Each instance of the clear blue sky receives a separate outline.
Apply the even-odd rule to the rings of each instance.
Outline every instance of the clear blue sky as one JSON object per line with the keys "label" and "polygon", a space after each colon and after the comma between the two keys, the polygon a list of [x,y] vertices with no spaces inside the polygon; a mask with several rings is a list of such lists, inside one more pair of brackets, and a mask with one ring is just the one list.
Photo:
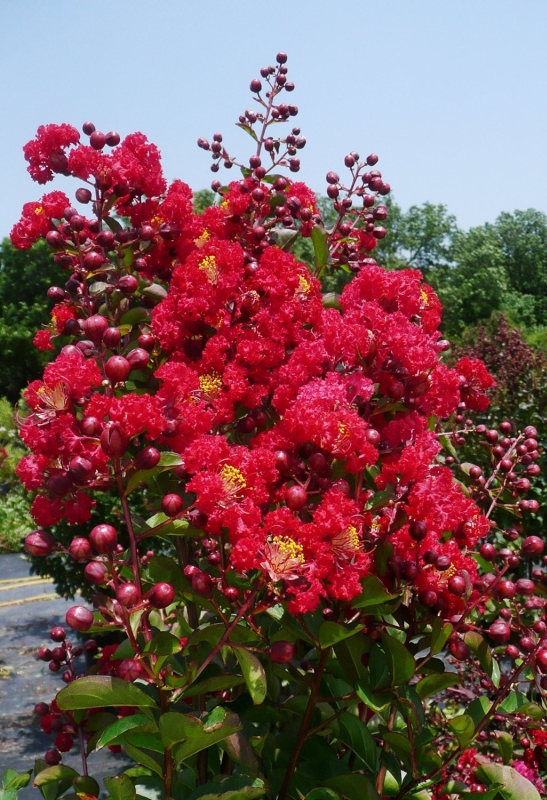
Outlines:
{"label": "clear blue sky", "polygon": [[0,238],[8,233],[25,201],[37,198],[54,185],[39,186],[31,182],[20,149],[42,123],[67,121],[79,127],[88,118],[104,131],[115,129],[123,135],[140,129],[161,148],[167,178],[180,177],[196,189],[210,185],[209,157],[195,146],[196,137],[222,131],[230,150],[241,157],[249,151],[245,135],[232,124],[251,103],[248,84],[262,66],[272,62],[278,49],[289,52],[289,76],[297,86],[291,98],[302,111],[297,119],[309,143],[302,155],[302,176],[316,191],[325,192],[324,174],[330,169],[341,170],[343,156],[352,149],[380,154],[379,168],[393,187],[395,198],[404,208],[427,201],[445,204],[464,228],[494,220],[500,212],[533,207],[547,213],[547,4],[546,0],[353,0],[352,4],[331,0],[294,0],[289,3],[255,0],[93,0],[0,1],[2,113],[0,132]]}

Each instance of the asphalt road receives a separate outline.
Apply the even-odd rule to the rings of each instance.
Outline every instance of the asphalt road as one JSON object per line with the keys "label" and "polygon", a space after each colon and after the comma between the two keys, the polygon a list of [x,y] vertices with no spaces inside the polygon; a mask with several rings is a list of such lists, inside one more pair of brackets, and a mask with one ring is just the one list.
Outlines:
{"label": "asphalt road", "polygon": [[[33,768],[35,759],[42,756],[53,744],[53,737],[43,733],[32,708],[39,702],[49,703],[64,685],[60,673],[51,673],[47,663],[37,660],[36,653],[40,646],[53,646],[48,633],[54,625],[65,625],[65,612],[75,602],[58,597],[52,583],[40,577],[29,575],[29,565],[20,554],[0,555],[0,776],[7,767],[22,772]],[[97,778],[118,773],[124,764],[109,751],[91,754],[88,762],[90,774]],[[63,763],[81,771],[80,752],[75,749],[63,756]],[[19,793],[22,800],[39,800],[41,796],[38,789],[27,788]]]}

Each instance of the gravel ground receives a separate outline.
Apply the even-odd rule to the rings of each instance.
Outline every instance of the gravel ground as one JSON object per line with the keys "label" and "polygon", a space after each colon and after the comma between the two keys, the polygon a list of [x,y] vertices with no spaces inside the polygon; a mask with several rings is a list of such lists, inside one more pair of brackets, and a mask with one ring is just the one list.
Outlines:
{"label": "gravel ground", "polygon": [[[35,576],[29,578],[29,564],[18,554],[0,555],[0,776],[7,767],[22,772],[32,768],[36,758],[43,757],[44,752],[53,745],[53,737],[44,734],[32,709],[37,702],[49,702],[64,685],[60,673],[53,674],[46,663],[38,660],[35,655],[40,646],[52,646],[48,631],[55,625],[64,625],[66,609],[75,603],[56,596],[53,584]],[[108,751],[90,755],[89,771],[97,778],[118,773],[123,767],[124,762]],[[81,770],[80,752],[75,749],[63,757],[63,763]],[[19,792],[22,800],[41,797],[37,789],[28,788]]]}

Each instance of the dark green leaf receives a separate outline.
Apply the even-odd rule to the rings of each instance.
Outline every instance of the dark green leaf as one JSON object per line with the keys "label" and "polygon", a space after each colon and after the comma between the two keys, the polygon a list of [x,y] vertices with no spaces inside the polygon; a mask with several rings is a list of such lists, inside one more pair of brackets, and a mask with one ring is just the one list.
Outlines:
{"label": "dark green leaf", "polygon": [[395,497],[394,492],[391,486],[390,488],[376,492],[367,500],[366,507],[367,510],[374,510],[385,506]]}
{"label": "dark green leaf", "polygon": [[348,680],[352,683],[358,680],[366,678],[368,673],[366,668],[363,663],[363,657],[370,651],[371,641],[364,636],[359,636],[343,640],[334,645],[334,650],[336,657],[342,668]]}
{"label": "dark green leaf", "polygon": [[483,696],[475,699],[466,709],[466,714],[470,716],[477,727],[480,724],[492,706],[492,702],[486,697]]}
{"label": "dark green leaf", "polygon": [[[154,468],[145,470],[139,470],[131,476],[126,486],[125,495],[129,495],[134,489],[143,483],[161,473],[183,463],[180,455],[172,452],[162,452],[159,463]],[[151,524],[149,519],[146,524],[151,528],[160,523],[157,521]],[[164,519],[159,521],[163,521],[168,519],[165,515],[161,515]],[[159,514],[154,516],[160,516]],[[178,520],[181,522],[184,520]]]}
{"label": "dark green leaf", "polygon": [[363,588],[361,593],[352,603],[353,608],[363,608],[381,604],[399,597],[389,593],[380,579],[374,575],[370,574],[363,579],[361,583]]}
{"label": "dark green leaf", "polygon": [[135,800],[136,796],[136,790],[128,775],[122,775],[111,777],[107,777],[103,779],[104,784],[112,800]]}
{"label": "dark green leaf", "polygon": [[181,647],[180,641],[178,637],[166,631],[160,631],[154,635],[152,639],[145,644],[144,652],[151,653],[158,656],[164,656],[171,655],[180,651]]}
{"label": "dark green leaf", "polygon": [[436,655],[442,651],[453,630],[453,625],[449,623],[442,624],[441,618],[436,618],[434,622],[439,624],[434,624],[431,639],[431,654]]}
{"label": "dark green leaf", "polygon": [[418,694],[422,699],[438,693],[451,686],[459,685],[463,679],[457,673],[446,673],[444,674],[434,674],[426,676],[419,681],[416,685],[416,690]]}
{"label": "dark green leaf", "polygon": [[216,692],[231,689],[245,682],[244,677],[237,675],[232,675],[224,673],[224,674],[209,678],[192,685],[180,696],[183,698],[192,697],[212,692]]}
{"label": "dark green leaf", "polygon": [[254,705],[259,705],[265,700],[267,692],[267,680],[265,670],[259,659],[249,651],[241,647],[233,647],[234,651],[242,671],[250,695],[253,701]]}
{"label": "dark green leaf", "polygon": [[324,787],[320,787],[315,789],[306,795],[305,800],[340,800],[340,796],[331,790]]}
{"label": "dark green leaf", "polygon": [[365,776],[358,774],[347,774],[329,778],[323,781],[327,787],[343,795],[348,800],[381,800],[374,787],[373,783]]}
{"label": "dark green leaf", "polygon": [[60,691],[56,699],[58,706],[63,710],[70,710],[92,708],[102,708],[106,706],[156,706],[155,701],[135,685],[119,678],[104,676],[88,676],[79,679]]}
{"label": "dark green leaf", "polygon": [[378,753],[375,741],[365,724],[356,716],[349,713],[344,713],[339,720],[339,726],[340,732],[339,737],[342,742],[350,747],[364,763],[367,770],[374,774],[377,770]]}
{"label": "dark green leaf", "polygon": [[415,663],[414,658],[404,645],[392,636],[386,633],[382,633],[382,643],[385,653],[393,685],[405,684],[414,674],[415,670]]}
{"label": "dark green leaf", "polygon": [[369,662],[370,688],[374,691],[389,687],[392,683],[388,664],[385,653],[377,643],[374,643],[370,653]]}
{"label": "dark green leaf", "polygon": [[314,250],[314,262],[318,272],[318,276],[320,278],[328,263],[329,256],[328,241],[328,235],[323,226],[318,225],[314,225],[311,232],[311,238]]}
{"label": "dark green leaf", "polygon": [[253,800],[263,796],[266,792],[266,787],[262,779],[257,778],[250,784],[249,779],[244,776],[233,776],[223,780],[221,784],[214,782],[209,782],[199,787],[192,792],[187,800]]}
{"label": "dark green leaf", "polygon": [[318,637],[321,648],[325,649],[345,639],[349,638],[362,631],[362,626],[351,629],[346,626],[335,622],[325,621],[320,625]]}
{"label": "dark green leaf", "polygon": [[150,769],[161,777],[163,777],[163,758],[154,756],[154,754],[150,754],[135,746],[129,742],[125,740],[124,748],[128,756],[138,763]]}

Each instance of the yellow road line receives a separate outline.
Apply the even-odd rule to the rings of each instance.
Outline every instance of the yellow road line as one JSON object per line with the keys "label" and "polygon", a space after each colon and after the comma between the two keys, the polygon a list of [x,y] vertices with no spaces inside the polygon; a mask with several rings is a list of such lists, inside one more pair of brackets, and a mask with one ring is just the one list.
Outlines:
{"label": "yellow road line", "polygon": [[55,593],[50,593],[48,594],[44,594],[22,599],[2,602],[0,604],[0,608],[7,607],[24,604],[36,601],[50,600],[57,599],[61,596]]}
{"label": "yellow road line", "polygon": [[21,589],[41,584],[51,584],[53,583],[52,579],[46,578],[41,579],[39,578],[31,581],[19,582],[15,582],[11,584],[7,585],[0,586],[0,592]]}
{"label": "yellow road line", "polygon": [[13,582],[20,583],[26,583],[35,582],[43,580],[51,580],[50,576],[29,576],[27,577],[16,578],[4,579],[0,579],[0,584],[15,583]]}

